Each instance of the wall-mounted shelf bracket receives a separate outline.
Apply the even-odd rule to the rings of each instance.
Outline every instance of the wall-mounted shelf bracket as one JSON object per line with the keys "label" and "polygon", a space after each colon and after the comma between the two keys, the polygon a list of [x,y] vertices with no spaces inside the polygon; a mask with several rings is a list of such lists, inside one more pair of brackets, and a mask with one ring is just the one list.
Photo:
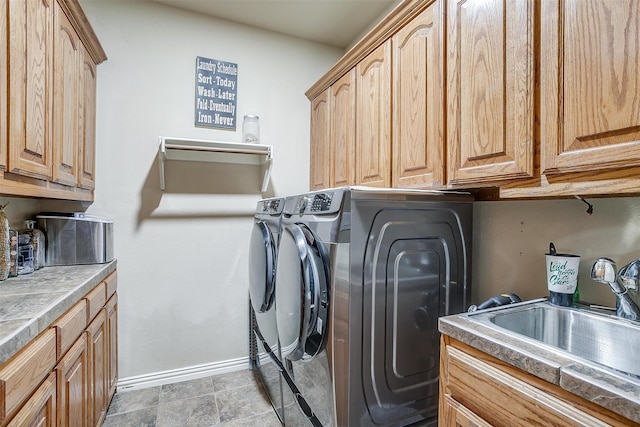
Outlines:
{"label": "wall-mounted shelf bracket", "polygon": [[165,182],[164,163],[168,160],[192,161],[218,163],[228,163],[254,165],[261,167],[262,173],[262,182],[261,191],[266,192],[271,172],[273,151],[271,145],[253,144],[224,142],[166,137],[161,136],[159,150],[160,188],[165,191]]}

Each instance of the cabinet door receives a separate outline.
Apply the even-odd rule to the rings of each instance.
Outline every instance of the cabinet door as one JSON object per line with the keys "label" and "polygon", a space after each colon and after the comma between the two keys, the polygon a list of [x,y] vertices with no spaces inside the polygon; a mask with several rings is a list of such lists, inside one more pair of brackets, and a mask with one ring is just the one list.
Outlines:
{"label": "cabinet door", "polygon": [[491,425],[455,400],[449,395],[444,395],[444,397],[440,403],[440,410],[438,423],[439,427],[490,427]]}
{"label": "cabinet door", "polygon": [[55,373],[51,373],[41,385],[37,389],[12,420],[7,425],[7,427],[22,427],[27,426],[50,427],[56,427],[56,377]]}
{"label": "cabinet door", "polygon": [[[7,64],[8,57],[7,54],[7,43],[4,42],[0,44],[0,170],[6,170],[7,162],[7,134],[8,130],[7,126],[8,114],[8,98],[7,85],[8,81],[7,74],[8,69]],[[0,39],[4,40],[8,40],[7,23],[7,0],[0,0]]]}
{"label": "cabinet door", "polygon": [[79,156],[78,163],[79,172],[78,179],[78,186],[82,188],[91,189],[95,189],[95,153],[96,137],[95,133],[96,109],[96,90],[97,68],[95,63],[85,48],[81,44],[79,97],[78,108],[79,134],[78,151]]}
{"label": "cabinet door", "polygon": [[636,1],[580,0],[541,1],[541,50],[544,54],[540,57],[541,135],[543,172],[548,175],[570,172],[581,172],[594,169],[611,169],[640,165],[640,62],[640,4]]}
{"label": "cabinet door", "polygon": [[330,187],[330,171],[332,147],[330,145],[330,115],[329,88],[319,96],[313,99],[311,106],[310,158],[310,190],[322,189]]}
{"label": "cabinet door", "polygon": [[51,151],[52,131],[52,122],[51,117],[52,103],[53,15],[53,2],[44,0],[10,0],[9,5],[9,88],[11,95],[9,102],[10,119],[9,130],[9,171],[15,173],[43,179],[51,179],[52,170]]}
{"label": "cabinet door", "polygon": [[390,167],[391,133],[391,65],[390,61],[391,39],[372,52],[357,65],[356,143],[356,184],[381,187],[389,187],[391,179]]}
{"label": "cabinet door", "polygon": [[118,353],[117,314],[117,294],[114,294],[109,300],[106,305],[107,319],[108,343],[108,373],[107,377],[108,381],[107,388],[107,406],[115,392],[117,384],[118,374]]}
{"label": "cabinet door", "polygon": [[400,30],[393,38],[393,152],[392,185],[396,187],[409,188],[444,185],[444,132],[443,61],[441,54],[443,43],[441,2],[437,1]]}
{"label": "cabinet door", "polygon": [[466,183],[481,184],[491,181],[531,177],[534,173],[534,104],[533,19],[535,2],[528,0],[450,0],[447,9],[447,48],[448,52],[447,71],[447,136],[449,155],[448,165],[449,183],[454,184]]}
{"label": "cabinet door", "polygon": [[56,364],[56,334],[54,329],[49,328],[28,344],[13,358],[0,367],[0,423],[4,423],[23,403],[33,391],[49,374]]}
{"label": "cabinet door", "polygon": [[80,55],[80,41],[69,20],[58,4],[55,2],[54,30],[55,44],[54,67],[53,139],[52,144],[53,166],[53,181],[64,185],[75,186],[77,181],[78,139],[78,101],[79,71],[78,67]]}
{"label": "cabinet door", "polygon": [[89,422],[90,426],[100,426],[106,414],[107,404],[107,397],[108,359],[108,355],[107,351],[108,339],[107,327],[105,310],[102,310],[90,324],[87,330],[87,335],[89,351],[89,385],[90,389]]}
{"label": "cabinet door", "polygon": [[354,68],[331,86],[331,93],[330,146],[333,147],[332,152],[333,160],[331,164],[332,169],[330,187],[355,185],[355,134],[356,112],[355,100],[356,88]]}
{"label": "cabinet door", "polygon": [[86,334],[83,334],[59,362],[56,368],[57,384],[57,411],[58,427],[83,427],[87,425],[88,407],[88,369],[87,341]]}

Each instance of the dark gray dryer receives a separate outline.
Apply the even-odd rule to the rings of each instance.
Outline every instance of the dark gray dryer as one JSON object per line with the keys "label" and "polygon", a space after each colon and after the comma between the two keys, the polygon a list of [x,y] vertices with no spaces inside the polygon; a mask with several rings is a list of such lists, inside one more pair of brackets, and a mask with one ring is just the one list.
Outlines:
{"label": "dark gray dryer", "polygon": [[437,424],[439,360],[438,317],[464,311],[470,297],[472,198],[467,194],[449,192],[415,191],[353,187],[325,190],[298,196],[295,202],[288,198],[283,215],[276,292],[278,330],[283,360],[289,365],[295,383],[316,417],[325,425],[348,426],[402,426],[418,422],[422,425]]}

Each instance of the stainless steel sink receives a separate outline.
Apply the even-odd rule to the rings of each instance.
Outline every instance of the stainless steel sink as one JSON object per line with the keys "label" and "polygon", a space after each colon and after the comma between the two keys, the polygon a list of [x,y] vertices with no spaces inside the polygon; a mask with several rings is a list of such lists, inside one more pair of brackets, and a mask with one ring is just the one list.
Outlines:
{"label": "stainless steel sink", "polygon": [[554,306],[547,302],[532,303],[514,307],[470,314],[469,318],[485,323],[491,324],[563,351],[573,355],[640,378],[640,323],[625,320],[580,309]]}

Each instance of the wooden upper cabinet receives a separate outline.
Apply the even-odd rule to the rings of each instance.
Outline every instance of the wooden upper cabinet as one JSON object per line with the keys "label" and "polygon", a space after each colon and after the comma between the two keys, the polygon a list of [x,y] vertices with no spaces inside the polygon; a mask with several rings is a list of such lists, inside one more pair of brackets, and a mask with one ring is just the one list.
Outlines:
{"label": "wooden upper cabinet", "polygon": [[95,123],[96,119],[96,94],[97,66],[85,48],[81,45],[80,66],[79,102],[78,109],[79,137],[78,146],[78,181],[77,185],[82,188],[92,190],[95,186],[95,165],[96,127]]}
{"label": "wooden upper cabinet", "polygon": [[394,187],[410,188],[434,186],[441,186],[445,184],[444,147],[444,108],[443,85],[444,77],[442,53],[443,37],[441,2],[437,1],[397,32],[392,39],[393,51],[393,148],[392,183]]}
{"label": "wooden upper cabinet", "polygon": [[310,155],[310,184],[309,186],[311,190],[330,188],[330,175],[331,155],[332,149],[330,145],[330,108],[329,99],[330,87],[311,101],[311,107]]}
{"label": "wooden upper cabinet", "polygon": [[356,74],[354,68],[330,87],[331,95],[330,143],[333,159],[331,163],[330,187],[355,185],[355,150],[356,102],[355,96],[356,92]]}
{"label": "wooden upper cabinet", "polygon": [[[7,82],[8,84],[7,74],[8,70],[7,63],[8,58],[7,53],[7,43],[4,42],[0,44],[0,170],[6,170],[7,162],[7,138],[8,126],[7,122],[8,116],[8,99]],[[8,40],[7,23],[7,0],[0,0],[0,39],[4,40]]]}
{"label": "wooden upper cabinet", "polygon": [[68,18],[56,2],[54,18],[55,53],[54,58],[54,104],[52,153],[53,157],[53,181],[64,185],[75,186],[78,179],[78,110],[80,42],[78,37]]}
{"label": "wooden upper cabinet", "polygon": [[8,172],[44,179],[50,179],[52,166],[51,158],[52,124],[51,116],[53,75],[52,71],[53,27],[53,2],[45,0],[12,0],[8,2],[9,18],[9,91],[11,95],[9,102],[10,121],[9,128],[9,138],[10,142]]}
{"label": "wooden upper cabinet", "polygon": [[534,60],[533,55],[534,9],[535,2],[528,0],[450,0],[447,5],[447,131],[449,184],[479,184],[533,176],[535,151],[534,140]]}
{"label": "wooden upper cabinet", "polygon": [[356,109],[357,113],[356,130],[356,184],[381,187],[390,187],[391,175],[390,169],[391,135],[391,40],[387,40],[357,64],[357,80]]}
{"label": "wooden upper cabinet", "polygon": [[594,170],[612,169],[640,165],[640,38],[640,3],[635,0],[608,1],[604,0],[541,1],[541,40],[540,72],[542,172],[549,175]]}

